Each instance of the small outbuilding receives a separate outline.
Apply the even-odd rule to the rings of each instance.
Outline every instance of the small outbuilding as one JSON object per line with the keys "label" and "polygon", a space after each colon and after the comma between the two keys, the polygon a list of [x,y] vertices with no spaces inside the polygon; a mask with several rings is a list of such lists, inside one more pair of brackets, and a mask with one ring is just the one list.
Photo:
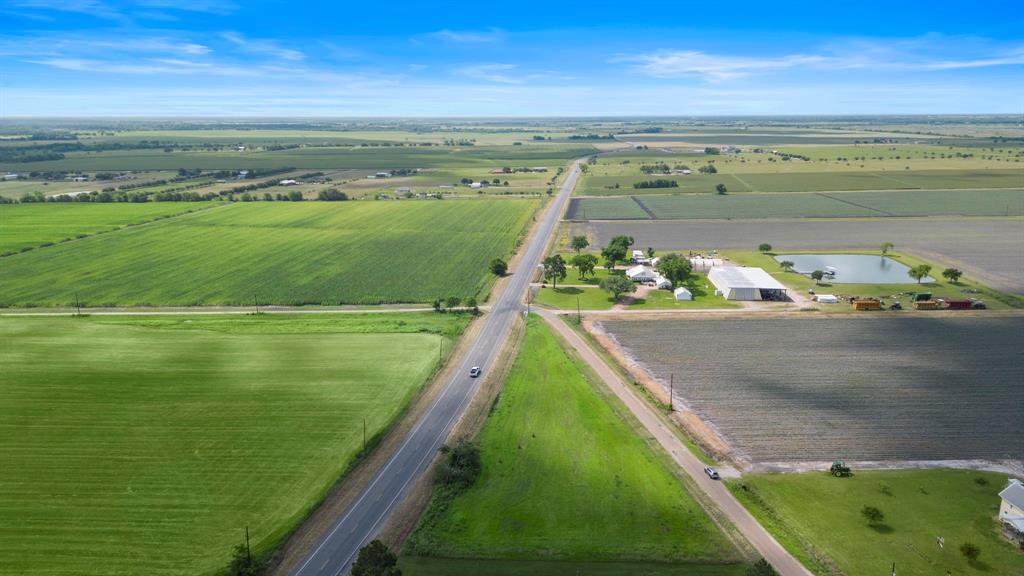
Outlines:
{"label": "small outbuilding", "polygon": [[788,289],[777,280],[761,268],[751,267],[727,267],[723,266],[712,268],[708,273],[708,278],[720,293],[729,300],[760,301],[760,300],[783,301],[789,299],[786,295]]}
{"label": "small outbuilding", "polygon": [[815,300],[820,303],[831,304],[835,304],[840,302],[837,296],[828,294],[816,295]]}
{"label": "small outbuilding", "polygon": [[693,295],[687,288],[683,287],[679,287],[674,290],[674,296],[677,301],[689,301],[693,300]]}
{"label": "small outbuilding", "polygon": [[673,285],[671,281],[664,277],[660,275],[655,277],[654,283],[656,288],[668,290],[672,289]]}

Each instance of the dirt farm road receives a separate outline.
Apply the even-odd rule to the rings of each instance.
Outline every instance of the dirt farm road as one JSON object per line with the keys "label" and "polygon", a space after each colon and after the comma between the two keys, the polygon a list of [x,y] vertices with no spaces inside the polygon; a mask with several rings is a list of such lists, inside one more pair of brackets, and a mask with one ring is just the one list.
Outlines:
{"label": "dirt farm road", "polygon": [[704,465],[652,412],[650,406],[633,391],[605,362],[584,339],[564,322],[559,315],[547,310],[537,310],[547,323],[559,334],[602,379],[608,387],[627,407],[659,444],[728,518],[762,556],[783,576],[813,576],[810,572],[775,540],[726,488],[721,481],[711,480],[704,472]]}

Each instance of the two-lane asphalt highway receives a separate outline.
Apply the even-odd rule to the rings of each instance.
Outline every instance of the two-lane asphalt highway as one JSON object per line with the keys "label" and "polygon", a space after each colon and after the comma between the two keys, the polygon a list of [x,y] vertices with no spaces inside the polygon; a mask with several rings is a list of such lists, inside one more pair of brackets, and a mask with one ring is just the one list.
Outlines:
{"label": "two-lane asphalt highway", "polygon": [[400,446],[363,491],[333,524],[325,537],[293,574],[297,576],[333,576],[348,572],[360,548],[374,537],[395,506],[425,470],[470,402],[477,388],[477,380],[468,377],[471,366],[482,366],[485,376],[508,338],[515,316],[523,312],[523,297],[535,269],[539,264],[580,174],[580,161],[575,161],[557,196],[537,228],[516,269],[484,319],[484,324],[470,350],[464,357],[455,374],[445,385],[438,397],[409,433]]}

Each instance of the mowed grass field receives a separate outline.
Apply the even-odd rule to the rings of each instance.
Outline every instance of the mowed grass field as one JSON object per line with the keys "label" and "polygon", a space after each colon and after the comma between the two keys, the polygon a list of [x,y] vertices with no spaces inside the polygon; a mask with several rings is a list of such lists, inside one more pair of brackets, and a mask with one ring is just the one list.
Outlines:
{"label": "mowed grass field", "polygon": [[233,546],[242,541],[248,525],[257,554],[274,545],[294,527],[330,487],[362,448],[364,417],[370,440],[396,417],[439,364],[439,345],[447,351],[466,324],[466,316],[410,313],[389,315],[84,317],[80,318],[0,318],[0,401],[0,559],[0,575],[100,574],[211,575],[226,565]]}
{"label": "mowed grass field", "polygon": [[803,193],[729,194],[670,194],[595,198],[574,198],[567,214],[567,219],[666,219],[805,218],[951,216],[1024,216],[1024,189],[999,189],[995,190],[936,190]]}
{"label": "mowed grass field", "polygon": [[40,203],[0,205],[0,254],[15,252],[27,247],[36,247],[49,243],[55,243],[108,231],[124,226],[129,226],[212,207],[217,204],[206,202],[188,202],[160,203]]}
{"label": "mowed grass field", "polygon": [[[1000,536],[996,518],[1000,500],[997,494],[1006,485],[1007,475],[981,471],[936,469],[930,470],[858,471],[850,478],[837,479],[822,473],[744,475],[742,480],[728,481],[729,488],[776,538],[816,574],[824,576],[888,574],[894,561],[897,574],[916,575],[942,574],[1015,576],[1024,573],[1024,554]],[[874,506],[883,511],[884,521],[876,527],[869,526],[860,513],[863,506]],[[971,543],[982,549],[978,561],[968,561],[958,549],[963,543]],[[936,540],[939,536],[945,540],[941,547]]]}
{"label": "mowed grass field", "polygon": [[540,201],[520,199],[474,199],[453,201],[381,202],[366,201],[283,203],[239,203],[148,225],[6,257],[0,283],[0,304],[7,306],[69,305],[77,295],[83,305],[211,305],[252,304],[256,298],[263,304],[370,304],[396,302],[428,302],[440,296],[481,297],[491,278],[487,263],[495,257],[508,257]]}
{"label": "mowed grass field", "polygon": [[[464,559],[675,562],[689,564],[693,574],[699,574],[701,565],[739,562],[738,554],[670,469],[667,458],[653,450],[612,397],[594,386],[585,375],[587,369],[564,351],[559,340],[539,318],[530,318],[525,340],[500,397],[479,438],[483,470],[475,484],[453,498],[448,493],[438,492],[405,548],[406,555]],[[537,573],[529,570],[510,573]]]}

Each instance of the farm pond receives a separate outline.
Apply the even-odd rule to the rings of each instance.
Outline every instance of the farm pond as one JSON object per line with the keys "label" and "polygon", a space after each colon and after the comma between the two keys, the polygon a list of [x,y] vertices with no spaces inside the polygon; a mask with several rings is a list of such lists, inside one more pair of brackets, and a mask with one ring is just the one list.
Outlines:
{"label": "farm pond", "polygon": [[[783,254],[775,257],[776,262],[789,261],[794,263],[794,270],[802,274],[808,275],[817,270],[823,271],[831,281],[839,283],[866,284],[901,284],[916,282],[908,275],[909,267],[889,257],[861,254]],[[922,282],[933,282],[933,278],[925,277]]]}

